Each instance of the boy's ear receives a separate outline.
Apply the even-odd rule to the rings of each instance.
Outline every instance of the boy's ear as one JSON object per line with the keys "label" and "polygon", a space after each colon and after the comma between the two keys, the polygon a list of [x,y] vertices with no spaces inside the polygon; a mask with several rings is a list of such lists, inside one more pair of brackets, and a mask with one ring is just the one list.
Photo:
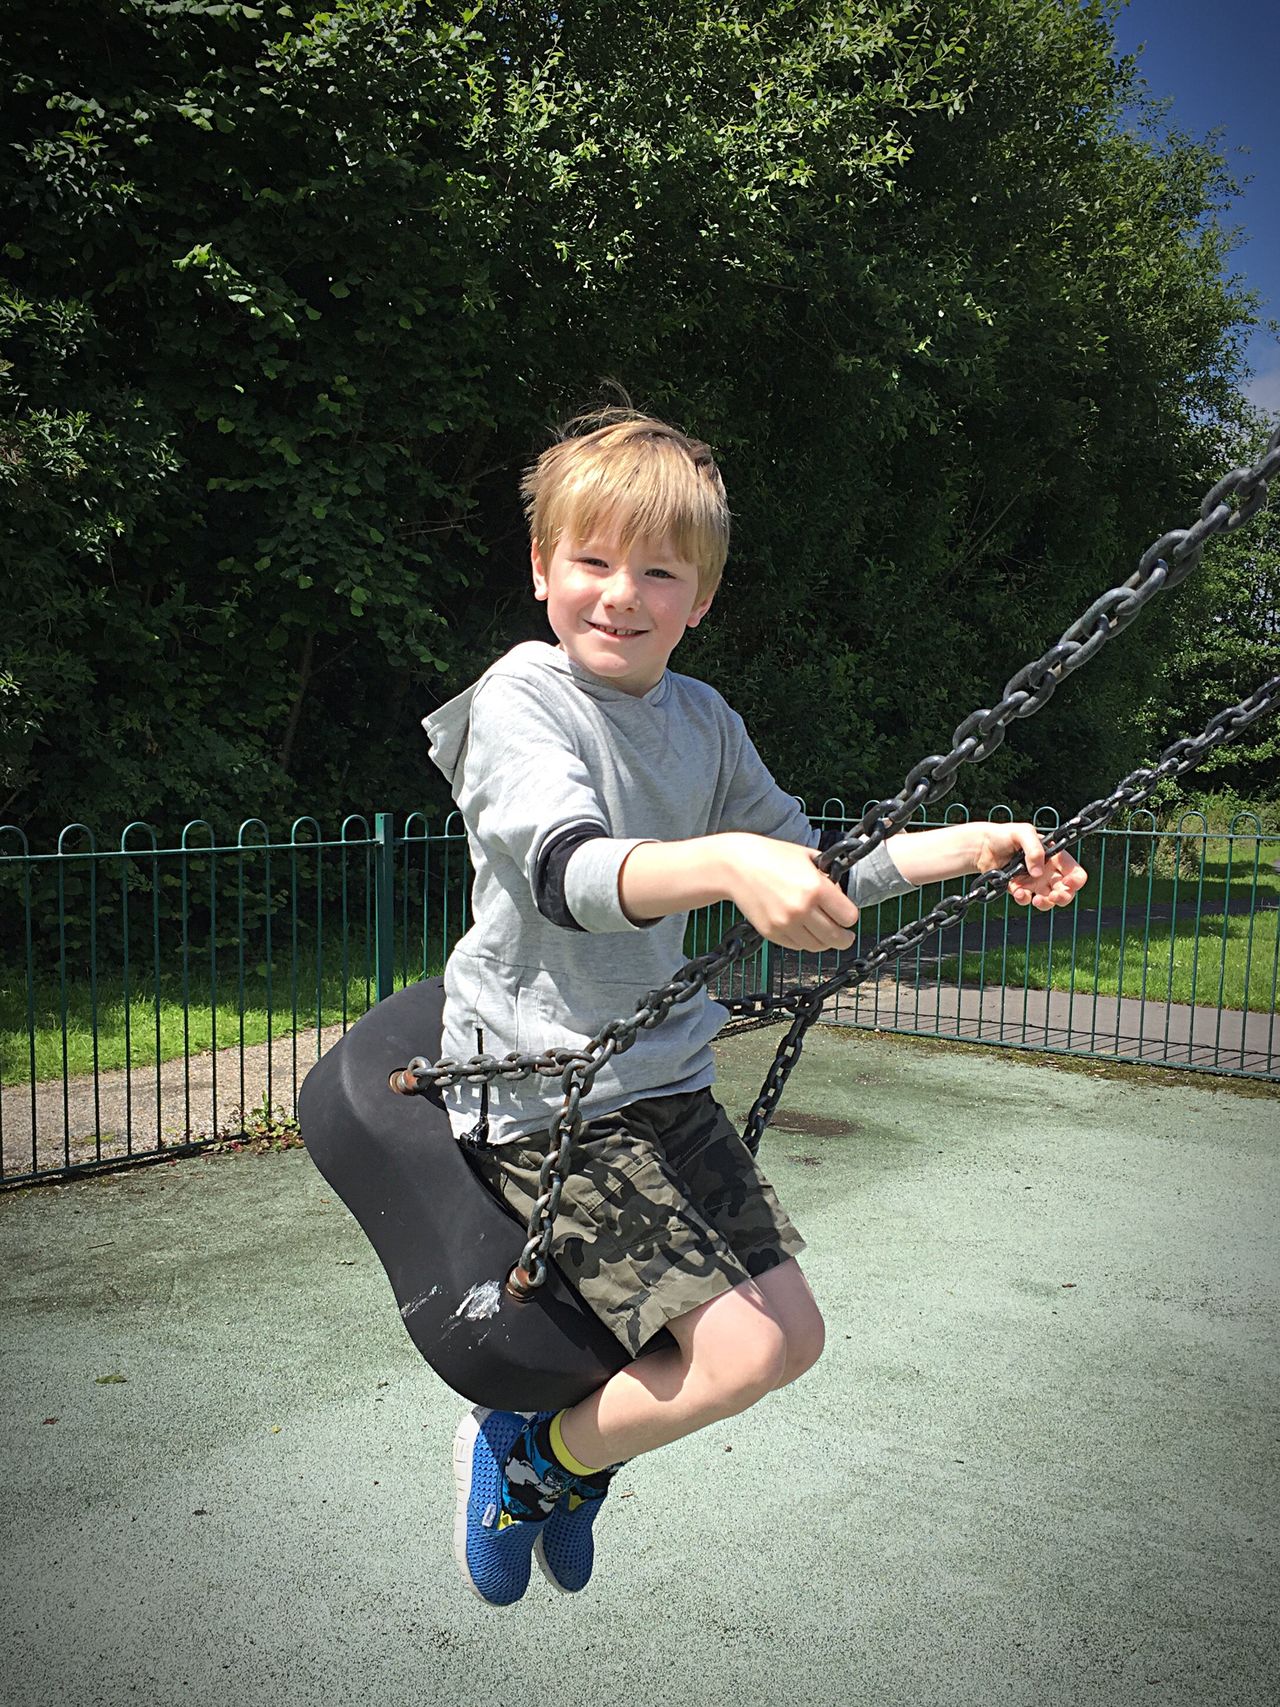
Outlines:
{"label": "boy's ear", "polygon": [[687,620],[687,627],[696,628],[708,612],[714,601],[715,591],[705,599],[696,604]]}
{"label": "boy's ear", "polygon": [[548,596],[548,585],[546,575],[537,543],[533,542],[531,546],[531,560],[532,576],[535,596],[536,600],[545,601]]}

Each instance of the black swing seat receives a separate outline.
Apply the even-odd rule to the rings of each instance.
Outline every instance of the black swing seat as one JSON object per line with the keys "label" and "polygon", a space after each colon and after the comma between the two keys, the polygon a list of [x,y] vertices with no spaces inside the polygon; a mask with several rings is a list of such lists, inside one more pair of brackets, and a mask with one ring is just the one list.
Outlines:
{"label": "black swing seat", "polygon": [[[387,1272],[405,1327],[422,1355],[449,1387],[472,1403],[512,1411],[552,1410],[576,1403],[631,1360],[629,1354],[550,1264],[546,1281],[528,1301],[517,1301],[504,1286],[526,1243],[526,1227],[488,1189],[453,1136],[439,1091],[405,1097],[390,1090],[389,1076],[419,1054],[431,1062],[440,1058],[444,980],[435,977],[406,987],[371,1008],[310,1070],[300,1090],[298,1111],[303,1141],[318,1170],[358,1221]],[[674,1343],[664,1330],[646,1349]]]}

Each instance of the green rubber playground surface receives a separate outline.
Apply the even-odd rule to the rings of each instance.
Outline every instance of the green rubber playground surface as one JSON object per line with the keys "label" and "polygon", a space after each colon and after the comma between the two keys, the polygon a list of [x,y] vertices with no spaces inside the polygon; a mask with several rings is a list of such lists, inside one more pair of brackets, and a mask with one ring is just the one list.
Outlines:
{"label": "green rubber playground surface", "polygon": [[[803,1260],[829,1321],[828,1353],[812,1373],[758,1407],[624,1469],[599,1524],[598,1577],[581,1597],[557,1596],[538,1574],[518,1607],[490,1610],[462,1589],[452,1557],[451,1435],[463,1408],[416,1356],[372,1250],[301,1151],[209,1157],[0,1198],[4,1606],[0,1658],[5,1707],[346,1707],[685,1706],[689,1703],[909,1707],[1267,1704],[1280,1700],[1280,1099],[1237,1084],[1111,1072],[815,1027],[763,1157],[810,1247]],[[743,1115],[777,1040],[767,1029],[722,1044],[720,1097]]]}

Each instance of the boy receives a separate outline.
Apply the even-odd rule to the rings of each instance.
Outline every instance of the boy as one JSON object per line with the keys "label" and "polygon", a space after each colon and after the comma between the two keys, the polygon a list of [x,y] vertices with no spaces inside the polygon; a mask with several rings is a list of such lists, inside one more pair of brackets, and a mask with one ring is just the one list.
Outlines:
{"label": "boy", "polygon": [[[474,922],[447,964],[444,1053],[453,1058],[583,1044],[605,1019],[628,1012],[680,964],[687,909],[727,898],[771,942],[811,951],[851,947],[859,909],[932,882],[1026,857],[1028,877],[1009,886],[1015,900],[1042,908],[1070,903],[1086,875],[1067,853],[1048,861],[1032,825],[975,823],[898,836],[852,868],[845,892],[813,863],[820,836],[765,769],[738,716],[708,684],[667,671],[671,651],[710,609],[727,555],[730,511],[711,451],[661,421],[611,409],[547,451],[523,479],[534,589],[559,644],[520,643],[465,693],[422,721],[466,822],[474,871]],[[453,1448],[458,1500],[454,1547],[465,1584],[489,1604],[509,1605],[526,1591],[533,1556],[558,1590],[579,1591],[592,1573],[592,1525],[621,1463],[742,1410],[811,1367],[823,1347],[823,1321],[796,1257],[805,1245],[714,1096],[711,1041],[726,1015],[703,991],[605,1066],[594,1082],[556,1220],[551,1254],[568,1281],[634,1355],[665,1325],[677,1346],[638,1357],[584,1401],[553,1416],[474,1411],[460,1425]],[[528,1216],[561,1092],[552,1080],[449,1089],[450,1122],[494,1190],[522,1218]]]}

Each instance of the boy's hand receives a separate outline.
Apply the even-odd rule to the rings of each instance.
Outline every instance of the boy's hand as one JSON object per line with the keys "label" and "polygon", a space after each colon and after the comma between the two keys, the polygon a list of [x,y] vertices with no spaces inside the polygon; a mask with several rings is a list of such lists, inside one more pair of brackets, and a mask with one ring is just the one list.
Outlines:
{"label": "boy's hand", "polygon": [[985,823],[975,826],[980,835],[975,869],[980,873],[1005,865],[1018,855],[1023,858],[1028,874],[1010,882],[1007,891],[1014,901],[1043,911],[1070,904],[1087,881],[1087,871],[1068,853],[1063,851],[1046,860],[1042,841],[1032,824],[1025,823]]}
{"label": "boy's hand", "polygon": [[858,910],[836,883],[817,867],[812,849],[745,832],[724,835],[726,895],[767,940],[785,947],[813,952],[852,947]]}

